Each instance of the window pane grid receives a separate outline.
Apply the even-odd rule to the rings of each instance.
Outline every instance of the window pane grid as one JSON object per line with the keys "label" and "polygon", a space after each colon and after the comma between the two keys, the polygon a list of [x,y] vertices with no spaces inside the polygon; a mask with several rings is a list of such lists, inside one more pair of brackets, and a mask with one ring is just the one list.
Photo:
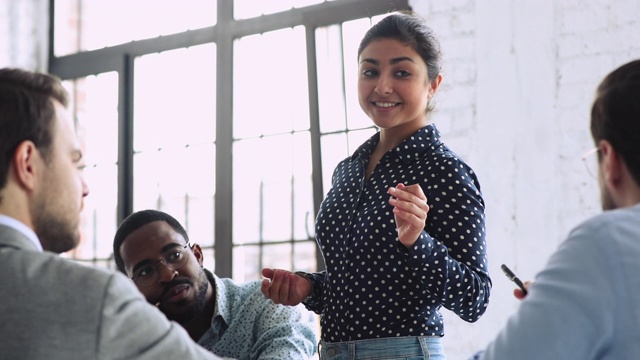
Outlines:
{"label": "window pane grid", "polygon": [[103,74],[62,82],[70,95],[70,110],[76,122],[76,130],[82,146],[84,159],[86,166],[84,174],[92,196],[85,198],[80,224],[81,236],[80,245],[65,255],[94,265],[108,264],[112,253],[111,241],[117,225],[116,218],[116,188],[111,185],[117,182],[117,140],[117,106],[117,92],[118,74],[113,72],[101,73]]}
{"label": "window pane grid", "polygon": [[[215,25],[217,16],[217,0],[183,0],[179,2],[172,0],[56,0],[54,5],[55,19],[55,29],[54,50],[56,55],[60,56],[117,45],[137,40],[148,39],[163,35],[167,35]],[[113,26],[113,20],[117,18],[117,26]],[[144,26],[140,26],[140,19],[144,19]]]}
{"label": "window pane grid", "polygon": [[[91,191],[82,226],[85,245],[66,255],[88,264],[112,267],[111,241],[124,207],[133,209],[154,208],[169,212],[185,226],[192,241],[201,245],[205,254],[205,266],[219,273],[232,275],[238,281],[260,278],[260,268],[267,266],[314,272],[319,267],[314,232],[316,194],[312,174],[321,173],[325,191],[330,185],[328,180],[337,162],[350,155],[360,143],[377,131],[359,108],[355,82],[357,78],[356,45],[366,29],[382,14],[390,10],[388,3],[380,0],[354,1],[290,0],[262,2],[235,1],[233,6],[209,0],[189,0],[183,11],[201,10],[191,23],[173,21],[173,29],[147,27],[144,34],[130,31],[128,40],[116,40],[93,36],[100,22],[87,22],[100,4],[82,7],[88,0],[55,0],[53,73],[78,74],[83,66],[101,75],[75,79],[73,109],[81,117],[97,119],[84,109],[100,109],[86,100],[97,99],[97,89],[85,90],[86,84],[111,72],[109,103],[100,110],[111,128],[101,129],[102,124],[90,123],[86,130],[88,144],[97,142],[89,136],[100,137],[110,144],[95,153],[86,171]],[[72,62],[76,52],[87,52],[120,43],[124,44],[99,53],[116,57],[120,48],[127,51],[115,64],[131,63],[131,67],[108,67],[115,62],[104,58],[82,65],[80,56],[72,71],[61,68]],[[230,221],[216,222],[215,192],[231,193]],[[117,0],[108,4],[124,14],[121,28],[127,28],[125,18],[136,11],[129,1]],[[195,30],[194,44],[169,50],[171,41],[183,44],[191,38],[179,34],[185,29]],[[231,228],[218,233],[232,235],[218,240],[225,243],[221,251],[214,240],[217,225]],[[318,99],[311,99],[308,79],[310,75],[318,79]],[[221,41],[233,62],[227,64],[215,49]],[[216,120],[232,123],[232,134],[218,133],[226,127],[216,125]],[[216,23],[229,24],[235,19],[247,19],[217,32]],[[315,37],[315,49],[307,49],[306,34]],[[313,169],[312,159],[318,156],[322,159],[322,169]],[[160,45],[157,35],[171,34],[166,45]],[[269,21],[273,18],[287,23],[279,30]],[[223,86],[228,95],[218,94],[216,86],[233,83],[231,87]],[[218,33],[204,42],[203,29]],[[169,8],[171,1],[155,1],[153,5]],[[319,155],[312,156],[311,143],[319,144]],[[129,185],[122,177],[133,179],[131,189],[115,187]],[[122,128],[122,123],[132,127],[131,138]],[[231,174],[229,178],[215,176],[220,171]],[[406,1],[400,1],[395,8],[407,7]],[[316,108],[320,111],[312,117],[308,110]],[[108,191],[95,184],[109,183]],[[308,63],[317,64],[317,68],[307,69]],[[293,25],[291,19],[300,19],[302,23]],[[60,61],[55,56],[70,53]],[[156,9],[148,17],[166,9]],[[183,17],[176,11],[170,17]],[[123,145],[131,153],[122,153]]]}
{"label": "window pane grid", "polygon": [[[238,140],[234,141],[234,203],[238,204],[234,209],[234,244],[242,244],[258,241],[267,242],[298,238],[307,239],[311,237],[308,225],[308,216],[313,213],[310,156],[310,134],[306,131],[280,135]],[[256,204],[259,206],[247,206],[247,204]]]}

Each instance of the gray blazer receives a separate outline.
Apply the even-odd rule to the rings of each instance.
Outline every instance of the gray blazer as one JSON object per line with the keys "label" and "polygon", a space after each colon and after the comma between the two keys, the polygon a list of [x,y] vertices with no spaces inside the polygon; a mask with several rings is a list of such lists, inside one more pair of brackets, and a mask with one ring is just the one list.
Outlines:
{"label": "gray blazer", "polygon": [[195,359],[220,359],[194,343],[180,325],[170,321],[156,308],[148,304],[129,279],[119,273],[78,264],[50,252],[37,252],[33,244],[25,235],[10,227],[0,225],[0,359],[46,359],[50,360],[91,359],[147,359],[151,360],[174,359],[184,360]]}

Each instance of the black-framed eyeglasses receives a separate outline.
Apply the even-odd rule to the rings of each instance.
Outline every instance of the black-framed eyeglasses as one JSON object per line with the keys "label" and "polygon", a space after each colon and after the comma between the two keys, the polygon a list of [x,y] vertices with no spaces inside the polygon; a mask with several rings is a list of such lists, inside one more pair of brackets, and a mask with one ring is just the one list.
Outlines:
{"label": "black-framed eyeglasses", "polygon": [[593,155],[598,153],[600,149],[598,147],[594,147],[582,155],[581,159],[585,165],[588,173],[592,178],[598,178],[598,158],[593,156]]}
{"label": "black-framed eyeglasses", "polygon": [[162,262],[165,267],[171,270],[176,270],[185,265],[188,258],[188,251],[187,253],[188,242],[186,245],[173,248],[166,253],[162,258],[144,265],[135,270],[131,279],[138,285],[144,287],[149,286],[158,281],[159,274],[158,264]]}

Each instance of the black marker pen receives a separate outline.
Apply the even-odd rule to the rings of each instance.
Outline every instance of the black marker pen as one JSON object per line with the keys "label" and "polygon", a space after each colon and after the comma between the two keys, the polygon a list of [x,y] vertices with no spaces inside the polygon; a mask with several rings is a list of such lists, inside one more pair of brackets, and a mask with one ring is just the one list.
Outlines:
{"label": "black marker pen", "polygon": [[504,264],[503,265],[502,263],[501,268],[507,277],[511,280],[523,291],[524,295],[527,295],[527,291],[524,285],[520,279]]}

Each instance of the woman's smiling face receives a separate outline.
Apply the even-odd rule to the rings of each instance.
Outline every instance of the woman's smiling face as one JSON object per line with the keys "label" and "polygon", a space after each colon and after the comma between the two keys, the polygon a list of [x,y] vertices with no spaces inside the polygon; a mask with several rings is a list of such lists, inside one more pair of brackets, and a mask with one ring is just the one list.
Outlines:
{"label": "woman's smiling face", "polygon": [[379,39],[371,42],[361,53],[359,57],[359,69],[358,86],[359,102],[362,109],[373,121],[375,125],[382,129],[390,129],[401,125],[419,128],[427,124],[426,115],[428,101],[437,90],[441,79],[440,75],[431,81],[428,79],[427,66],[421,57],[412,47],[394,39]]}

